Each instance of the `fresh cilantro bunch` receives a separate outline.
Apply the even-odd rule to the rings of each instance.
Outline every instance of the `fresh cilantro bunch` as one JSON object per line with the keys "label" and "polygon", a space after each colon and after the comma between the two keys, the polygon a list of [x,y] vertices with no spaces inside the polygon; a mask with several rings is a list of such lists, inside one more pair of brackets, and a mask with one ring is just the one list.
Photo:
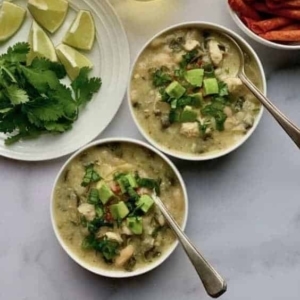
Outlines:
{"label": "fresh cilantro bunch", "polygon": [[9,135],[4,144],[9,145],[22,139],[33,138],[45,133],[61,133],[72,128],[72,124],[78,117],[80,107],[90,101],[94,93],[98,92],[102,83],[100,78],[88,78],[90,68],[82,68],[77,78],[72,82],[70,88],[64,85],[59,81],[66,76],[66,70],[60,63],[52,62],[44,58],[35,58],[30,66],[26,66],[26,57],[29,51],[29,43],[18,43],[8,49],[7,53],[0,56],[0,131]]}

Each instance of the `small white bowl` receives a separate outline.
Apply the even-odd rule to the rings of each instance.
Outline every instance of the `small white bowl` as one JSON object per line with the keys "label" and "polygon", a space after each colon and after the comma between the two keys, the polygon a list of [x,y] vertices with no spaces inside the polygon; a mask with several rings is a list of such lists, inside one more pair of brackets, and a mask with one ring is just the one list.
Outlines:
{"label": "small white bowl", "polygon": [[60,244],[67,254],[77,263],[84,268],[96,274],[101,275],[106,277],[117,278],[122,278],[131,277],[143,274],[152,270],[157,267],[165,261],[174,251],[178,244],[178,239],[173,243],[167,251],[166,251],[158,258],[152,263],[150,263],[141,268],[139,268],[131,272],[127,272],[122,270],[111,270],[93,266],[87,263],[82,259],[72,252],[61,237],[55,221],[54,212],[54,194],[56,186],[60,177],[63,173],[68,164],[76,157],[88,149],[95,146],[108,144],[114,142],[127,143],[131,143],[136,145],[147,149],[154,153],[163,159],[171,168],[177,177],[180,183],[183,193],[185,205],[185,211],[181,228],[184,230],[186,226],[188,215],[188,197],[186,187],[181,175],[173,163],[163,154],[153,147],[141,141],[129,138],[108,138],[95,141],[87,145],[79,150],[68,159],[64,164],[60,170],[55,180],[51,196],[50,208],[51,220],[54,231],[57,239]]}
{"label": "small white bowl", "polygon": [[202,29],[211,30],[216,32],[220,31],[226,33],[230,35],[238,41],[240,45],[246,49],[250,53],[257,63],[262,81],[262,91],[265,96],[267,93],[267,85],[264,70],[259,58],[251,46],[241,37],[237,34],[231,30],[223,26],[214,23],[194,21],[195,22],[187,22],[174,25],[167,28],[159,32],[146,43],[138,54],[134,62],[131,70],[129,82],[127,90],[127,98],[131,114],[134,121],[139,130],[146,140],[161,151],[169,155],[180,159],[192,161],[203,161],[208,160],[215,159],[228,154],[233,151],[239,147],[250,137],[257,127],[261,119],[263,112],[263,107],[262,105],[258,114],[255,119],[254,123],[252,127],[238,142],[227,149],[211,153],[204,154],[198,155],[200,156],[174,151],[162,146],[149,136],[139,123],[134,113],[133,108],[131,102],[130,89],[131,91],[131,80],[137,62],[140,56],[143,52],[153,40],[169,31],[172,31],[176,29],[187,28],[193,28],[191,27]]}
{"label": "small white bowl", "polygon": [[260,43],[266,46],[282,50],[300,50],[300,45],[287,45],[279,43],[272,42],[262,38],[249,29],[241,20],[239,17],[232,9],[228,3],[228,9],[231,16],[234,21],[241,30],[251,38]]}

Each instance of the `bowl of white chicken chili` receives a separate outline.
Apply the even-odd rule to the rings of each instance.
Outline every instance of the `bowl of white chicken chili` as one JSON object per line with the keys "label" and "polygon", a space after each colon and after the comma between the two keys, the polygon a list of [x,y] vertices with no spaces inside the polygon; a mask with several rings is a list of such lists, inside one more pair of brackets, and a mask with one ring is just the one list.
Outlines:
{"label": "bowl of white chicken chili", "polygon": [[188,211],[188,199],[185,185],[181,176],[171,161],[152,146],[136,140],[124,138],[113,138],[96,141],[84,147],[67,160],[59,172],[54,184],[51,200],[51,219],[55,234],[61,246],[72,259],[87,270],[103,276],[116,278],[136,276],[154,269],[166,260],[177,246],[178,241],[152,198],[154,192],[160,197],[183,230],[186,224]]}
{"label": "bowl of white chicken chili", "polygon": [[229,29],[216,24],[200,22],[193,22],[176,25],[163,30],[146,43],[138,55],[132,68],[128,92],[128,98],[130,110],[137,127],[146,139],[157,148],[167,154],[184,160],[206,160],[215,158],[225,155],[239,147],[249,138],[256,128],[262,116],[263,108],[255,97],[243,84],[237,76],[237,72],[239,65],[239,58],[237,50],[231,42],[219,33],[223,32],[232,35],[243,49],[245,56],[245,70],[248,78],[266,95],[266,81],[262,65],[257,55],[247,42]]}

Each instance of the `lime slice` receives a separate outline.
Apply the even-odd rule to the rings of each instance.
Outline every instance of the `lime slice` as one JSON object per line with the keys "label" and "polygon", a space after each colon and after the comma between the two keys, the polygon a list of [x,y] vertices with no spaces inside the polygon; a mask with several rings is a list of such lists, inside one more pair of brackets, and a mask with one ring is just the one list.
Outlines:
{"label": "lime slice", "polygon": [[55,49],[52,42],[44,30],[34,21],[33,21],[29,36],[30,52],[28,53],[27,60],[27,64],[30,65],[32,61],[35,57],[44,57],[54,62],[58,60],[56,54]]}
{"label": "lime slice", "polygon": [[77,15],[71,26],[67,32],[62,42],[78,49],[87,50],[91,50],[94,42],[95,36],[95,27],[93,18],[90,12],[85,10],[80,10]]}
{"label": "lime slice", "polygon": [[81,68],[86,67],[92,68],[93,66],[90,60],[85,56],[73,48],[63,44],[60,44],[60,45],[56,47],[56,52],[59,59],[64,66],[68,75],[71,80],[73,80],[77,77],[79,73]]}
{"label": "lime slice", "polygon": [[1,8],[0,13],[0,42],[1,42],[5,41],[11,37],[18,31],[22,24],[25,18],[26,14],[26,10],[19,6],[15,4],[5,1],[4,1]]}
{"label": "lime slice", "polygon": [[30,12],[36,21],[45,29],[52,33],[54,33],[62,24],[66,16],[68,8],[68,0],[28,0],[28,8]]}

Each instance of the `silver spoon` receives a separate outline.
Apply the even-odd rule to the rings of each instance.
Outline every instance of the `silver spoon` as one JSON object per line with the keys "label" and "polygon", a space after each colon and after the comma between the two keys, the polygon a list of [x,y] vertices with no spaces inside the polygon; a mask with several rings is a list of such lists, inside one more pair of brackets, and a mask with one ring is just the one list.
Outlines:
{"label": "silver spoon", "polygon": [[264,96],[262,92],[254,85],[246,75],[244,70],[245,62],[244,53],[239,45],[236,40],[227,34],[222,33],[225,37],[229,39],[235,46],[239,52],[240,64],[237,76],[239,77],[244,84],[257,98],[261,103],[271,114],[286,132],[298,147],[300,149],[300,129],[287,118],[268,98]]}
{"label": "silver spoon", "polygon": [[222,294],[226,292],[227,286],[225,281],[218,273],[205,259],[198,251],[185,234],[181,229],[166,207],[158,196],[153,191],[152,197],[155,203],[159,208],[177,237],[184,249],[200,278],[208,295],[214,298],[221,296]]}

